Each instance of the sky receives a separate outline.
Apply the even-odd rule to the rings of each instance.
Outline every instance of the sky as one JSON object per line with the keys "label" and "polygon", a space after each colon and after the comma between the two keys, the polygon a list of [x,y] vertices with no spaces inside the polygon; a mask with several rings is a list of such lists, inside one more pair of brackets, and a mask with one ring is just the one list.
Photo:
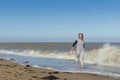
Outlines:
{"label": "sky", "polygon": [[83,33],[84,35],[84,40],[87,42],[120,42],[120,0],[0,0],[0,42],[74,42],[77,38],[78,33]]}

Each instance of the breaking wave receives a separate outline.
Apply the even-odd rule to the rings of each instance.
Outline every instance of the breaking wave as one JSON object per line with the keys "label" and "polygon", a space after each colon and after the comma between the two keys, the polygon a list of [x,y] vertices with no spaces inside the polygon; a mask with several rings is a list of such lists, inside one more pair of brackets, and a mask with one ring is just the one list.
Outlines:
{"label": "breaking wave", "polygon": [[[94,49],[89,51],[85,51],[84,60],[85,63],[90,63],[94,64],[107,65],[116,66],[120,66],[120,48],[115,46],[111,46],[110,44],[104,44],[103,47],[102,47],[98,49]],[[51,58],[64,59],[71,60],[75,60],[76,58],[75,54],[73,54],[70,52],[63,52],[55,51],[51,52],[49,51],[33,50],[12,50],[0,49],[0,53],[5,54],[9,54],[20,55],[25,56],[38,57]]]}

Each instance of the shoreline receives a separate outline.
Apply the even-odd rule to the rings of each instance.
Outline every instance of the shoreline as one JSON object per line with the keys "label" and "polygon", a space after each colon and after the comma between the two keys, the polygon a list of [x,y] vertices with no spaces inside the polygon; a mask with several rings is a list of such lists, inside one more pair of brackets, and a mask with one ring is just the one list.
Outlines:
{"label": "shoreline", "polygon": [[65,72],[61,72],[53,70],[40,68],[32,67],[28,65],[27,66],[21,65],[15,62],[10,61],[3,59],[0,58],[0,76],[1,80],[89,80],[87,79],[92,80],[119,80],[120,78],[118,79],[107,76],[97,75],[98,74],[84,73],[77,73]]}

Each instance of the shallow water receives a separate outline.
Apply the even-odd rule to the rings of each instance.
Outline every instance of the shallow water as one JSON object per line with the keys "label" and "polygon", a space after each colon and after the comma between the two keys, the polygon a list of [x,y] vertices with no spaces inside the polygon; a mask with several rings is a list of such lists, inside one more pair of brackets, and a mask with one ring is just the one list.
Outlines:
{"label": "shallow water", "polygon": [[[13,44],[11,43],[2,44],[2,46],[0,46],[0,58],[8,59],[9,60],[13,59],[20,63],[20,64],[27,65],[27,64],[35,67],[39,67],[52,69],[65,72],[72,72],[77,73],[75,72],[86,73],[91,73],[103,75],[106,75],[114,77],[120,78],[120,53],[119,42],[118,44],[114,43],[116,44],[111,43],[113,44],[93,43],[87,43],[86,46],[85,56],[84,63],[84,69],[79,69],[79,70],[75,68],[75,54],[70,54],[69,47],[71,47],[71,43],[62,44],[58,43],[42,43],[36,44],[33,43],[29,44],[27,43],[23,45],[20,43]],[[37,49],[36,47],[37,45]],[[62,47],[63,46],[65,47]]]}

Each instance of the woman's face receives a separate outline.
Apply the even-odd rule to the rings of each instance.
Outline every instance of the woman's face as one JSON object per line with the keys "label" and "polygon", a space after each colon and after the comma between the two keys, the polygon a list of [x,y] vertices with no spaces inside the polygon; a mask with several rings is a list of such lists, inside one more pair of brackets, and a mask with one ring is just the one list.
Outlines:
{"label": "woman's face", "polygon": [[79,36],[79,39],[83,39],[83,37],[81,33]]}

